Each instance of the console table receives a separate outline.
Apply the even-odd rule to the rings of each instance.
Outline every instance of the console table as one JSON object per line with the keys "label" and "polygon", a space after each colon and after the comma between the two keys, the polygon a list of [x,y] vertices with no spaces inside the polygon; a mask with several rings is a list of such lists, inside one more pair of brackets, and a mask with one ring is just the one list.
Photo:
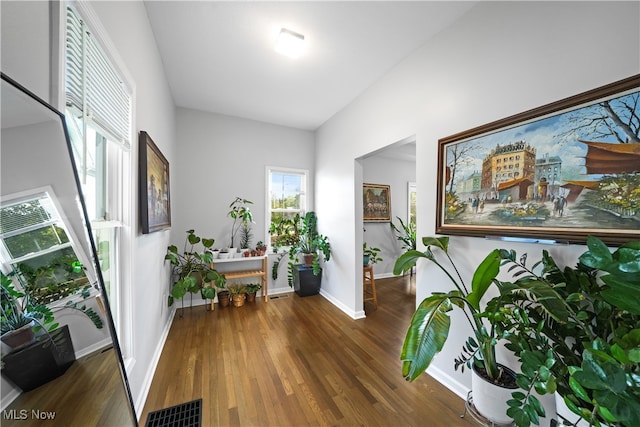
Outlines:
{"label": "console table", "polygon": [[[260,277],[261,283],[261,296],[263,297],[265,302],[268,302],[268,282],[267,277],[268,265],[267,267],[268,259],[267,255],[262,256],[244,257],[221,259],[214,259],[211,263],[211,268],[215,268],[215,265],[226,264],[232,265],[234,267],[229,267],[231,271],[219,271],[228,280],[252,277]],[[260,261],[261,265],[260,269],[251,269],[243,268],[247,263],[252,262]],[[211,304],[211,309],[214,310],[214,302],[212,299]]]}

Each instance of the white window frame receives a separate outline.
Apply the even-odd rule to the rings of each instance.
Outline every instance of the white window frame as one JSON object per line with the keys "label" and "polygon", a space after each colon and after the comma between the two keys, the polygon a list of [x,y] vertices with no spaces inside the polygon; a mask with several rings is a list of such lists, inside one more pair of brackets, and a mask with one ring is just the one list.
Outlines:
{"label": "white window frame", "polygon": [[[136,115],[136,88],[132,77],[118,53],[88,0],[79,1],[50,2],[52,21],[52,77],[52,96],[53,104],[58,106],[59,111],[65,111],[66,41],[66,11],[67,5],[73,6],[86,22],[96,40],[127,87],[131,100],[131,117],[129,141],[132,148],[129,152],[123,151],[122,168],[117,174],[127,188],[133,188],[134,167],[137,163],[137,150],[133,149],[137,140],[135,131]],[[119,197],[121,214],[122,229],[126,231],[121,233],[118,257],[120,286],[112,291],[118,305],[117,316],[114,320],[122,355],[127,371],[131,372],[135,363],[134,354],[135,354],[133,330],[133,265],[135,265],[134,237],[135,225],[135,191],[129,191],[128,197]]]}
{"label": "white window frame", "polygon": [[266,190],[265,211],[265,233],[267,246],[271,246],[271,242],[269,230],[271,221],[271,216],[272,212],[271,205],[271,196],[272,192],[271,183],[271,173],[276,172],[304,175],[304,189],[301,189],[301,207],[299,211],[302,217],[309,208],[309,170],[305,169],[271,166],[266,166],[265,171]]}
{"label": "white window frame", "polygon": [[[0,245],[0,257],[4,265],[2,270],[5,274],[12,270],[11,264],[16,263],[53,251],[68,247],[73,249],[80,262],[84,265],[92,265],[89,254],[82,250],[78,242],[80,241],[72,228],[65,219],[66,217],[57,197],[51,186],[46,186],[8,195],[1,197],[2,205],[17,204],[46,196],[50,200],[54,207],[58,216],[53,222],[63,229],[67,235],[69,242],[62,245],[51,248],[35,253],[28,254],[14,259],[6,250],[4,243]],[[86,270],[85,273],[90,283],[94,284],[97,278],[92,275],[90,270]]]}

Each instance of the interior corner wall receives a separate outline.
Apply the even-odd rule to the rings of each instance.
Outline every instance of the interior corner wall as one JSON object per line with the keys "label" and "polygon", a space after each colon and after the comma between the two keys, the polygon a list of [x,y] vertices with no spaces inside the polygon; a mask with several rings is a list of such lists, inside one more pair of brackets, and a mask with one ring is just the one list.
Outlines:
{"label": "interior corner wall", "polygon": [[[363,225],[356,221],[354,191],[354,159],[409,136],[416,134],[418,237],[435,234],[435,218],[437,147],[438,139],[592,89],[640,73],[640,2],[533,2],[479,2],[465,15],[399,64],[346,108],[333,117],[316,131],[316,208],[322,233],[330,237],[333,251],[332,261],[326,264],[323,290],[340,303],[356,311],[356,273],[360,268],[355,230]],[[429,371],[462,397],[470,387],[470,376],[453,371],[453,362],[470,330],[458,312],[452,322],[452,333],[442,353],[436,358]],[[451,237],[452,256],[463,266],[463,275],[469,280],[473,269],[496,244],[480,238]],[[537,258],[547,248],[560,263],[572,264],[584,249],[582,245],[548,246],[516,243],[500,245]],[[430,266],[423,263],[418,267],[417,304],[433,290],[448,290],[448,283]]]}
{"label": "interior corner wall", "polygon": [[[396,217],[400,217],[405,223],[408,218],[408,182],[415,182],[416,176],[415,162],[393,159],[377,155],[362,159],[363,175],[363,183],[389,185],[391,197],[391,219],[394,224],[399,227],[399,223]],[[380,249],[379,257],[383,260],[374,265],[375,278],[392,277],[395,261],[402,253],[402,243],[398,241],[394,232],[391,228],[389,222],[363,222],[363,241],[370,247],[376,247]]]}
{"label": "interior corner wall", "polygon": [[[215,247],[219,249],[230,246],[232,220],[228,215],[230,204],[237,196],[254,202],[249,206],[253,215],[251,246],[255,246],[258,241],[268,242],[266,212],[267,194],[266,167],[304,169],[309,171],[309,209],[313,209],[314,132],[302,130],[240,118],[188,109],[177,108],[177,132],[179,143],[172,174],[172,187],[179,190],[172,193],[173,223],[171,238],[173,244],[182,245],[186,236],[185,230],[193,229],[201,236],[215,239]],[[290,291],[286,278],[286,269],[283,264],[276,282],[269,276],[269,293]],[[274,259],[270,258],[269,272]],[[199,304],[203,301],[193,298]]]}

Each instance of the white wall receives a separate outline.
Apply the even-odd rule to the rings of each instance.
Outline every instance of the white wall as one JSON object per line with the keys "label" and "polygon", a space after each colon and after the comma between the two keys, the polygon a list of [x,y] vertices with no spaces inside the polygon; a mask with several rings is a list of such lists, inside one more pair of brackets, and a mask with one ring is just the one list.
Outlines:
{"label": "white wall", "polygon": [[51,102],[50,95],[50,46],[49,42],[50,22],[50,4],[46,1],[31,1],[27,2],[9,1],[0,1],[0,8],[2,39],[1,60],[2,72],[20,83],[41,98]]}
{"label": "white wall", "polygon": [[[388,158],[383,155],[377,155],[362,159],[363,183],[390,185],[391,199],[391,219],[396,226],[401,227],[396,217],[400,217],[405,223],[408,218],[408,182],[415,182],[416,170],[416,162]],[[376,278],[389,277],[393,276],[393,269],[396,259],[403,253],[402,246],[388,222],[365,222],[363,239],[369,247],[376,247],[380,249],[379,257],[384,260],[374,265],[374,274]]]}
{"label": "white wall", "polygon": [[[188,229],[195,229],[197,235],[215,239],[215,247],[222,248],[230,244],[232,219],[228,216],[229,206],[236,196],[252,201],[250,208],[254,217],[252,247],[259,241],[268,242],[266,215],[267,190],[266,171],[267,166],[288,168],[305,169],[309,171],[310,180],[309,209],[313,209],[314,133],[306,131],[239,118],[187,109],[177,108],[177,131],[179,144],[171,173],[172,187],[179,190],[172,192],[173,219],[171,242],[181,249]],[[269,268],[269,293],[291,291],[286,282],[286,265],[280,265],[278,280],[274,282],[271,278],[271,266],[275,257],[271,256]],[[194,299],[194,304],[202,303],[199,297]]]}
{"label": "white wall", "polygon": [[[355,288],[360,272],[360,260],[355,255],[361,242],[355,233],[362,226],[354,181],[361,172],[354,168],[354,159],[415,133],[417,143],[418,237],[434,234],[437,152],[437,139],[613,82],[640,72],[640,5],[636,2],[480,2],[466,15],[402,62],[349,106],[326,123],[317,131],[316,162],[316,209],[320,222],[320,232],[331,235],[334,255],[326,267],[322,290],[348,312],[356,313],[361,303],[360,290]],[[470,330],[458,315],[454,320],[449,341],[430,371],[462,396],[470,386],[470,377],[453,371],[453,361]],[[482,239],[457,237],[451,241],[453,256],[467,266],[476,265],[496,244]],[[560,263],[573,263],[584,246],[543,246],[513,243],[504,245],[538,258],[542,249],[548,249]],[[417,302],[437,287],[446,289],[448,285],[435,286],[442,278],[431,265],[421,264],[419,269]],[[471,267],[462,271],[468,279],[471,274]]]}

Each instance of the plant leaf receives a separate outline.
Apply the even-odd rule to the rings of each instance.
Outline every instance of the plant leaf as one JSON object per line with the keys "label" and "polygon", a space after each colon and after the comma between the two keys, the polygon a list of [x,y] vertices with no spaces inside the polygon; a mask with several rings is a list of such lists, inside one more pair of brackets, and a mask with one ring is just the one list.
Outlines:
{"label": "plant leaf", "polygon": [[451,304],[449,298],[445,295],[432,295],[421,302],[413,316],[405,338],[401,354],[403,376],[409,381],[413,381],[417,378],[426,370],[437,353],[441,351],[448,336],[450,325],[450,319],[447,312],[451,310]]}
{"label": "plant leaf", "polygon": [[500,269],[501,259],[499,250],[497,248],[487,255],[477,268],[472,279],[472,290],[467,297],[468,302],[477,310],[480,311],[479,303],[481,299],[484,295],[494,279],[498,274]]}

